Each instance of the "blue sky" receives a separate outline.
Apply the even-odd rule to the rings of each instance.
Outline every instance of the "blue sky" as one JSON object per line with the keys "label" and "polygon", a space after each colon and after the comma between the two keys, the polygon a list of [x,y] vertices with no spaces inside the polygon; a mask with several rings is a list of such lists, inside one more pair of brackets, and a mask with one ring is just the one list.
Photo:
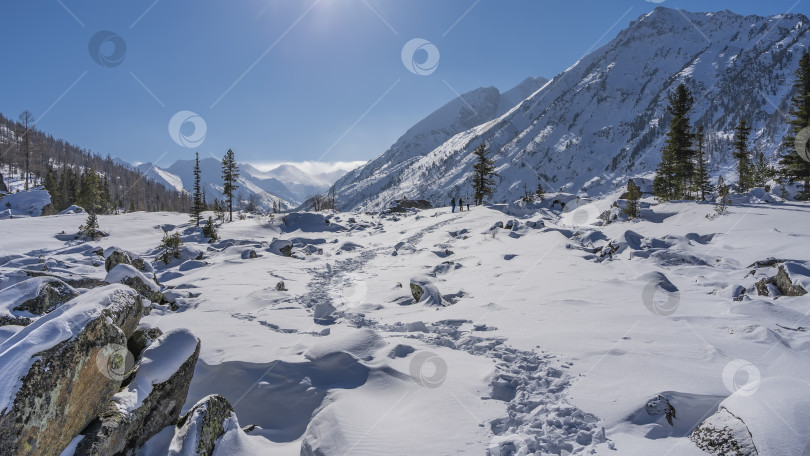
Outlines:
{"label": "blue sky", "polygon": [[[42,130],[103,155],[109,154],[131,162],[153,161],[163,166],[194,155],[220,157],[231,147],[239,160],[261,165],[283,162],[349,162],[376,158],[413,124],[457,95],[484,85],[507,90],[528,76],[554,77],[588,52],[608,42],[632,21],[659,5],[696,11],[730,10],[744,14],[810,13],[810,5],[794,0],[735,0],[731,1],[667,0],[655,3],[642,0],[236,0],[148,0],[144,1],[76,0],[21,0],[5,3],[0,19],[4,61],[0,89],[0,112],[14,119],[25,108],[32,112]],[[428,41],[439,51],[438,66],[416,75],[403,65],[402,46],[416,37]],[[183,110],[197,115],[179,113],[173,135],[169,132],[170,119]],[[414,56],[420,65],[430,48],[422,47]],[[199,139],[190,120],[197,120]]]}

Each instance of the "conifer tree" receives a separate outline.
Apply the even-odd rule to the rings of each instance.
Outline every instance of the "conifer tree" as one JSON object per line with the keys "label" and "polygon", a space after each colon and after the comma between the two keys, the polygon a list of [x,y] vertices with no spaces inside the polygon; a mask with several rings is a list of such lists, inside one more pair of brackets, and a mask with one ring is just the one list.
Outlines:
{"label": "conifer tree", "polygon": [[191,215],[191,219],[195,224],[195,226],[199,227],[202,216],[202,212],[205,210],[200,185],[201,174],[199,160],[199,154],[198,151],[195,155],[195,164],[193,170],[194,181],[193,186],[193,197]]}
{"label": "conifer tree", "polygon": [[696,155],[695,153],[696,162],[694,180],[694,188],[701,201],[705,201],[706,195],[714,190],[710,180],[710,176],[708,170],[708,165],[705,153],[705,133],[702,125],[698,127],[695,137]]}
{"label": "conifer tree", "polygon": [[629,179],[627,187],[627,205],[624,209],[623,212],[627,215],[629,219],[634,219],[639,217],[639,207],[638,202],[642,196],[640,188],[636,185],[632,179]]}
{"label": "conifer tree", "polygon": [[233,151],[229,149],[223,159],[222,162],[223,194],[227,197],[227,201],[229,214],[229,221],[232,221],[234,191],[239,187],[236,183],[239,176],[239,172]]}
{"label": "conifer tree", "polygon": [[490,159],[488,156],[485,144],[481,144],[473,152],[477,157],[477,162],[473,164],[473,181],[474,199],[476,205],[482,205],[485,197],[491,196],[494,192],[495,181],[492,177],[497,176],[495,169],[494,160]]}
{"label": "conifer tree", "polygon": [[751,172],[753,167],[748,149],[748,140],[751,128],[744,119],[740,119],[739,123],[735,129],[734,152],[734,157],[737,161],[738,179],[738,186],[741,193],[746,192],[751,186]]}
{"label": "conifer tree", "polygon": [[784,138],[783,147],[787,152],[780,158],[780,177],[790,182],[803,181],[802,199],[810,199],[810,162],[801,157],[795,143],[796,135],[805,128],[810,127],[810,54],[805,52],[801,58],[796,73],[796,79],[794,86],[796,93],[792,100],[793,105],[790,114],[791,118],[789,134]]}
{"label": "conifer tree", "polygon": [[694,153],[691,148],[692,134],[688,114],[693,105],[694,101],[690,91],[684,84],[680,84],[668,98],[670,104],[667,109],[672,116],[667,134],[666,144],[662,152],[662,159],[656,172],[654,183],[654,195],[666,200],[686,198],[688,190],[688,185],[692,178],[694,167],[691,159]]}

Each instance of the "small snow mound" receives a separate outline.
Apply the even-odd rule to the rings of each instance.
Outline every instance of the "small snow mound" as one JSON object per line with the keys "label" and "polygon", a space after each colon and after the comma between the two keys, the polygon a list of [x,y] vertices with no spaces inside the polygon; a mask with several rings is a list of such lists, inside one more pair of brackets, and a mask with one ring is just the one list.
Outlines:
{"label": "small snow mound", "polygon": [[415,301],[423,304],[427,306],[445,306],[446,304],[437,287],[430,278],[423,276],[417,276],[410,279],[410,288]]}
{"label": "small snow mound", "polygon": [[360,359],[367,359],[373,356],[375,352],[381,348],[386,346],[387,342],[376,332],[367,328],[363,328],[342,334],[326,337],[324,341],[313,346],[303,355],[310,360],[316,360],[335,353],[342,352],[348,353]]}
{"label": "small snow mound", "polygon": [[62,215],[83,214],[87,212],[81,207],[76,205],[72,205],[67,208],[59,212],[58,215]]}

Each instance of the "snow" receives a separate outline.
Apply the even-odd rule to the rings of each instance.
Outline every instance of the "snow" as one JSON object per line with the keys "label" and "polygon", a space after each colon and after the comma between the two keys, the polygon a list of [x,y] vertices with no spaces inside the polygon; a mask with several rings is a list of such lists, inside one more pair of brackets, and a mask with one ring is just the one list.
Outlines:
{"label": "snow", "polygon": [[[778,266],[755,268],[753,262],[783,257],[790,278],[806,285],[810,245],[806,228],[810,204],[797,202],[749,202],[730,205],[728,215],[717,216],[711,203],[642,201],[644,219],[602,225],[597,216],[614,202],[618,192],[604,199],[555,194],[535,204],[506,204],[451,213],[447,207],[394,215],[357,213],[286,214],[287,221],[237,220],[218,229],[222,240],[209,245],[190,230],[185,213],[133,213],[100,217],[100,224],[112,234],[96,243],[59,240],[58,231],[83,223],[81,214],[3,220],[10,235],[0,239],[0,293],[13,293],[22,269],[39,266],[40,254],[52,271],[104,278],[103,259],[92,252],[101,246],[108,255],[114,246],[153,262],[165,227],[182,233],[190,256],[202,251],[204,259],[160,265],[161,282],[177,302],[177,312],[156,305],[141,323],[166,331],[163,341],[148,347],[136,381],[115,397],[123,409],[132,410],[192,352],[199,336],[202,350],[183,411],[210,394],[223,394],[236,410],[216,451],[221,454],[482,454],[526,450],[548,454],[703,455],[688,437],[689,432],[721,406],[745,421],[761,454],[798,454],[809,442],[801,432],[810,420],[810,334],[797,328],[807,328],[807,297],[757,296],[754,283],[775,274]],[[89,291],[23,329],[0,327],[0,380],[5,406],[36,351],[70,337],[104,305],[104,293],[126,287],[114,285]],[[434,287],[444,306],[414,302],[409,285],[415,277]],[[678,410],[672,427],[662,415],[648,415],[646,405],[661,394]],[[166,454],[174,433],[170,427],[151,440],[142,454]],[[276,254],[285,245],[294,246],[292,259]],[[242,252],[253,249],[259,258],[243,259]],[[257,426],[248,434],[239,429],[238,423]],[[329,318],[314,319],[316,310]],[[276,290],[282,280],[288,291]]]}
{"label": "snow", "polygon": [[118,408],[127,412],[131,412],[141,406],[144,400],[151,393],[153,385],[167,382],[181,366],[185,362],[192,356],[198,343],[198,339],[189,331],[184,329],[174,329],[162,335],[148,347],[144,351],[138,367],[135,379],[122,391],[112,397]]}
{"label": "snow", "polygon": [[86,324],[99,316],[104,308],[119,299],[118,294],[136,294],[132,289],[119,285],[110,285],[94,289],[66,303],[18,332],[0,344],[0,411],[10,406],[16,393],[20,386],[20,381],[36,359],[36,354],[62,342],[70,339],[79,334]]}
{"label": "snow", "polygon": [[51,199],[50,195],[44,188],[36,188],[29,191],[23,191],[7,194],[0,199],[0,220],[18,217],[35,217],[40,216],[44,207],[51,203]]}

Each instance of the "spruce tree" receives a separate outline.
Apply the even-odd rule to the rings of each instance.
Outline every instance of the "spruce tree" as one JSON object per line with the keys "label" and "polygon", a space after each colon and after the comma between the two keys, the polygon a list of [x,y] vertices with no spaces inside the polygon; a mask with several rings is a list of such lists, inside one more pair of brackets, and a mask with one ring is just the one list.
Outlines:
{"label": "spruce tree", "polygon": [[790,113],[791,117],[789,134],[784,139],[783,146],[786,152],[780,159],[780,177],[790,182],[803,181],[802,199],[808,199],[810,195],[810,162],[802,158],[796,149],[795,140],[797,134],[802,130],[810,126],[810,55],[806,51],[801,58],[796,73],[796,79],[794,86],[796,93],[792,100],[793,105]]}
{"label": "spruce tree", "polygon": [[654,183],[654,195],[666,200],[686,198],[688,190],[688,185],[692,180],[694,169],[692,161],[693,152],[691,148],[692,134],[688,114],[695,102],[689,90],[684,84],[680,84],[668,98],[669,102],[668,111],[672,116],[667,134],[666,144],[662,152],[662,159],[656,172]]}
{"label": "spruce tree", "polygon": [[497,176],[495,169],[494,160],[490,159],[488,156],[485,144],[481,144],[473,152],[477,157],[477,161],[473,165],[473,179],[474,200],[476,205],[482,205],[485,197],[491,196],[494,192],[495,181],[492,177]]}
{"label": "spruce tree", "polygon": [[735,129],[734,152],[734,157],[737,161],[738,179],[738,185],[740,193],[746,192],[751,186],[751,171],[753,167],[748,149],[748,140],[751,128],[744,119],[740,119],[739,123]]}
{"label": "spruce tree", "polygon": [[695,137],[696,154],[695,152],[696,163],[694,179],[694,188],[701,201],[705,201],[706,195],[714,190],[710,180],[710,176],[708,170],[708,165],[705,153],[705,135],[703,125],[698,127]]}
{"label": "spruce tree", "polygon": [[636,185],[632,179],[629,179],[627,187],[627,205],[624,209],[623,212],[627,215],[629,219],[634,219],[639,217],[639,206],[638,202],[642,195],[640,188]]}
{"label": "spruce tree", "polygon": [[199,160],[199,155],[198,151],[195,155],[195,164],[193,170],[194,181],[193,186],[193,197],[191,215],[191,219],[195,224],[195,226],[199,227],[202,216],[202,212],[205,210],[204,206],[200,183],[201,175]]}
{"label": "spruce tree", "polygon": [[229,221],[232,221],[234,192],[238,187],[236,183],[239,176],[238,168],[233,151],[229,149],[223,159],[222,162],[223,195],[227,197],[229,216]]}

